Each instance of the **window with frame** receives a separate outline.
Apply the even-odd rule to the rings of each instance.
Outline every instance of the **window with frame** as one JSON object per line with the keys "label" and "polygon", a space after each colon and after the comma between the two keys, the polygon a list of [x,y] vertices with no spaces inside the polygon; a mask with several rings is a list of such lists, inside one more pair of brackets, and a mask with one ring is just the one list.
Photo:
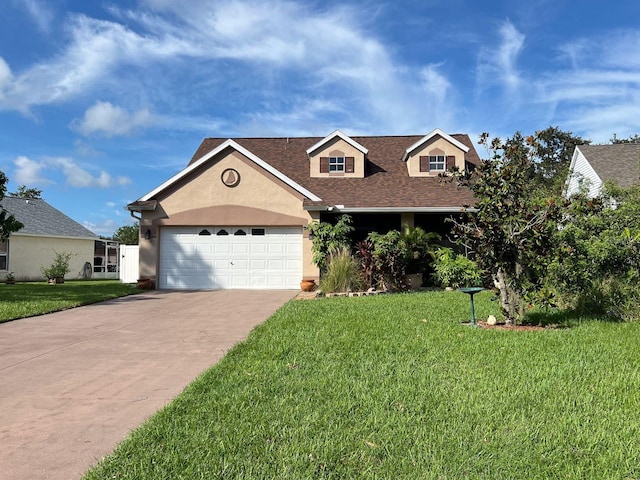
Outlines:
{"label": "window with frame", "polygon": [[8,268],[8,241],[0,241],[0,270],[7,270]]}
{"label": "window with frame", "polygon": [[433,155],[429,156],[429,170],[432,171],[434,170],[443,171],[445,170],[446,161],[446,157],[443,155]]}
{"label": "window with frame", "polygon": [[345,157],[329,157],[329,172],[332,173],[337,172],[344,173],[345,169]]}

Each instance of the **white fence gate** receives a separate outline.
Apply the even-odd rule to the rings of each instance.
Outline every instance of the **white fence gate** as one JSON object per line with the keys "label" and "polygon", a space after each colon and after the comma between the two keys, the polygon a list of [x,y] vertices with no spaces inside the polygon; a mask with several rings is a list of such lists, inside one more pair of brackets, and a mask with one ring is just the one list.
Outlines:
{"label": "white fence gate", "polygon": [[122,283],[136,283],[139,277],[139,245],[120,245],[120,261],[119,278]]}

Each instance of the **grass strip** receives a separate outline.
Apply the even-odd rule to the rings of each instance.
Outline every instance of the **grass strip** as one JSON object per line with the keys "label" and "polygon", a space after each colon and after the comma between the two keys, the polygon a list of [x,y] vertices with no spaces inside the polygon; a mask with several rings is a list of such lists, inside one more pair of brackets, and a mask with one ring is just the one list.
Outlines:
{"label": "grass strip", "polygon": [[11,285],[0,283],[0,323],[7,321],[34,316],[98,302],[139,292],[135,287],[129,284],[123,284],[116,280],[92,280],[90,281],[67,281],[62,284],[53,285],[45,283],[28,282]]}

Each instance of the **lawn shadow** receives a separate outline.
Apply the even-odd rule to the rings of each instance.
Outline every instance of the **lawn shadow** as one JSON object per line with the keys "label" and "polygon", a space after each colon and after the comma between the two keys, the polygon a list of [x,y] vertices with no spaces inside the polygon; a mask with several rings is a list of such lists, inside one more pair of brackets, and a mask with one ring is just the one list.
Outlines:
{"label": "lawn shadow", "polygon": [[614,316],[603,314],[590,313],[581,311],[574,309],[561,310],[548,308],[550,309],[542,309],[530,312],[526,314],[522,322],[523,325],[547,327],[566,328],[574,327],[586,322],[601,321],[616,323],[622,322],[622,320]]}

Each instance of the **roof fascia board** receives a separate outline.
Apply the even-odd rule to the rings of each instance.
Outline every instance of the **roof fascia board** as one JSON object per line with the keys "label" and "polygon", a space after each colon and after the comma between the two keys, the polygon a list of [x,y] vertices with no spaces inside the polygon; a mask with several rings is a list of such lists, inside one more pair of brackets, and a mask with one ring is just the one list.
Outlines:
{"label": "roof fascia board", "polygon": [[305,151],[309,155],[331,140],[337,136],[346,142],[353,147],[361,151],[364,155],[368,155],[368,149],[358,143],[343,133],[339,130],[336,130],[330,134]]}
{"label": "roof fascia board", "polygon": [[450,213],[473,212],[478,212],[477,208],[471,207],[390,207],[364,207],[360,208],[356,207],[345,207],[341,208],[335,207],[335,210],[346,213],[401,213],[405,212],[410,213]]}
{"label": "roof fascia board", "polygon": [[421,139],[406,149],[405,153],[403,157],[403,161],[407,160],[411,152],[412,152],[430,140],[437,135],[441,136],[442,138],[451,143],[460,149],[465,153],[468,153],[470,147],[468,147],[438,128],[436,128]]}
{"label": "roof fascia board", "polygon": [[85,236],[77,236],[59,235],[55,235],[43,233],[30,233],[12,232],[9,238],[14,237],[28,237],[55,238],[59,239],[80,240],[93,240],[91,241],[102,240],[97,236],[93,237]]}
{"label": "roof fascia board", "polygon": [[228,139],[220,145],[169,179],[152,191],[142,197],[137,201],[147,201],[196,169],[213,157],[221,152],[229,146],[266,170],[280,180],[308,198],[313,201],[321,201],[321,199],[314,194],[297,183],[240,145],[232,139]]}

